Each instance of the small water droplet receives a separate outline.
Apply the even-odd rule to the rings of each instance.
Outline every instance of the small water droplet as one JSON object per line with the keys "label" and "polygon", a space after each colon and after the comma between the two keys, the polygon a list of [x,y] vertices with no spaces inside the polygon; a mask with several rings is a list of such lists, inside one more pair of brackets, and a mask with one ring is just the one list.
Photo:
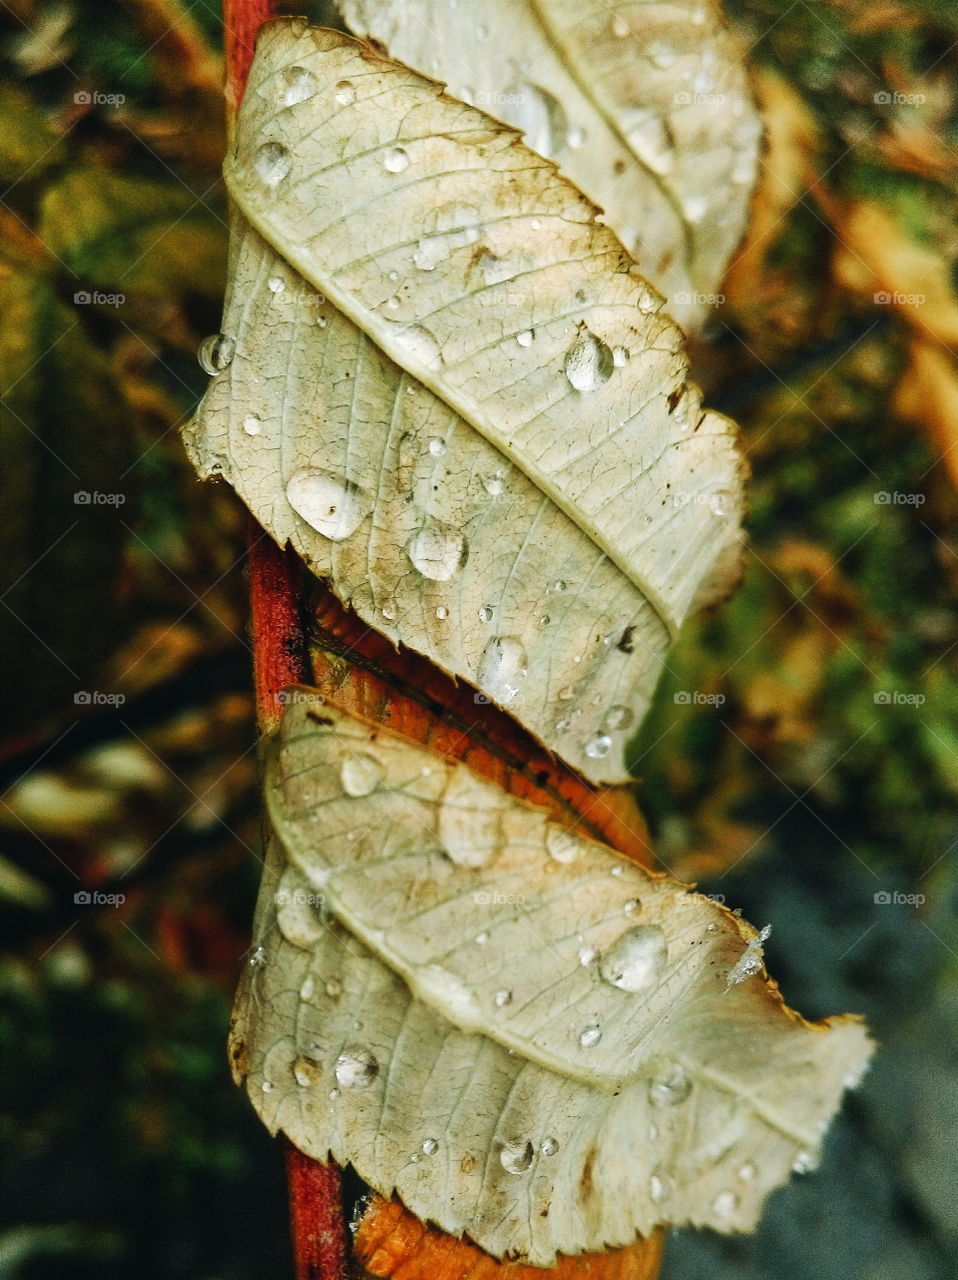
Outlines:
{"label": "small water droplet", "polygon": [[586,1026],[581,1030],[578,1037],[579,1043],[582,1047],[587,1048],[592,1047],[600,1041],[602,1034],[601,1029],[598,1024],[593,1023]]}
{"label": "small water droplet", "polygon": [[612,739],[607,734],[601,733],[596,733],[586,743],[584,749],[585,755],[590,758],[603,758],[607,756],[612,746]]}
{"label": "small water droplet", "polygon": [[300,469],[293,473],[286,485],[286,497],[294,511],[319,533],[333,541],[343,540],[355,532],[367,513],[367,499],[359,486],[323,471],[307,469]]}
{"label": "small water droplet", "polygon": [[445,441],[440,438],[432,438],[428,443],[428,450],[431,455],[435,457],[442,456],[446,451],[447,447]]}
{"label": "small water droplet", "polygon": [[315,980],[312,975],[308,975],[301,984],[299,991],[299,996],[302,1001],[310,1001],[315,992]]}
{"label": "small water droplet", "polygon": [[567,584],[563,579],[558,579],[553,584],[553,590],[557,592],[564,592],[567,588]]}
{"label": "small water droplet", "polygon": [[320,1078],[322,1071],[321,1065],[315,1061],[303,1056],[299,1056],[293,1061],[292,1072],[296,1083],[301,1087],[307,1087],[313,1085]]}
{"label": "small water droplet", "polygon": [[492,637],[485,647],[480,661],[477,679],[480,686],[498,702],[508,705],[516,698],[528,673],[528,661],[525,648],[517,636]]}
{"label": "small water droplet", "polygon": [[624,867],[618,863],[611,868],[610,874],[615,877],[620,878],[624,875]]}
{"label": "small water droplet", "polygon": [[677,1105],[685,1100],[691,1092],[692,1086],[691,1081],[681,1066],[676,1065],[651,1081],[649,1087],[649,1101],[655,1105]]}
{"label": "small water droplet", "polygon": [[551,621],[551,617],[547,614],[543,614],[539,617],[537,625],[541,628],[544,628],[550,625]]}
{"label": "small water droplet", "polygon": [[665,1192],[663,1181],[657,1174],[652,1174],[649,1180],[649,1195],[653,1202],[658,1203],[663,1199]]}
{"label": "small water droplet", "polygon": [[659,925],[636,926],[622,934],[603,956],[599,971],[604,981],[617,988],[632,993],[648,990],[658,984],[667,961],[667,945],[665,935]]}
{"label": "small water droplet", "polygon": [[197,358],[200,365],[205,372],[212,376],[220,372],[229,366],[235,353],[235,341],[226,334],[219,333],[209,336],[202,341],[197,353]]}
{"label": "small water droplet", "polygon": [[659,1133],[658,1127],[653,1122],[648,1129],[648,1137],[650,1141],[654,1141],[658,1139]]}
{"label": "small water droplet", "polygon": [[494,615],[494,611],[493,607],[489,605],[485,605],[480,608],[478,612],[479,619],[484,622],[488,622],[492,620]]}
{"label": "small water droplet", "polygon": [[262,1092],[267,1093],[271,1092],[273,1090],[274,1086],[272,1082],[268,1080],[264,1080],[261,1085]]}
{"label": "small water droplet", "polygon": [[633,117],[627,131],[628,142],[636,155],[648,169],[660,176],[666,175],[672,171],[676,159],[671,132],[664,119],[655,112],[646,110],[638,113]]}
{"label": "small water droplet", "polygon": [[552,93],[533,83],[521,82],[508,90],[508,96],[513,99],[513,108],[510,112],[510,123],[522,131],[530,148],[542,155],[554,158],[566,143],[568,123],[565,111],[561,103]]}
{"label": "small water droplet", "polygon": [[409,156],[403,148],[399,147],[394,147],[386,152],[383,162],[386,169],[389,173],[397,174],[402,172],[409,166]]}
{"label": "small water droplet", "polygon": [[441,621],[447,619],[448,615],[448,609],[444,606],[439,606],[435,611],[435,617]]}
{"label": "small water droplet", "polygon": [[525,348],[531,346],[534,340],[534,330],[528,329],[517,334],[516,339],[517,344]]}
{"label": "small water droplet", "polygon": [[738,1177],[743,1181],[752,1181],[755,1177],[757,1173],[757,1167],[752,1161],[747,1161],[738,1169]]}
{"label": "small water droplet", "polygon": [[430,1156],[436,1153],[439,1148],[439,1144],[437,1140],[433,1138],[427,1138],[422,1144],[421,1150],[423,1154]]}
{"label": "small water droplet", "polygon": [[396,310],[400,307],[401,303],[399,298],[396,294],[387,299],[386,305],[389,309]]}
{"label": "small water droplet", "polygon": [[771,931],[771,925],[766,925],[756,936],[747,942],[745,950],[727,975],[726,990],[759,973],[763,965],[763,945],[770,935]]}
{"label": "small water droplet", "polygon": [[714,1213],[723,1218],[730,1216],[738,1206],[739,1202],[737,1195],[730,1191],[722,1191],[716,1195],[711,1206]]}
{"label": "small water droplet", "polygon": [[329,1099],[334,1101],[339,1098],[340,1094],[340,1090],[334,1088],[329,1091]]}
{"label": "small water droplet", "polygon": [[660,69],[666,70],[675,64],[677,55],[673,47],[662,40],[657,40],[649,43],[647,51],[654,65]]}
{"label": "small water droplet", "polygon": [[707,212],[709,207],[707,198],[703,196],[689,196],[682,203],[683,212],[688,220],[693,223],[697,223],[701,221]]}
{"label": "small water droplet", "polygon": [[394,283],[399,280],[399,271],[393,270],[388,273],[388,279]]}
{"label": "small water droplet", "polygon": [[257,946],[251,954],[248,961],[248,965],[254,968],[263,967],[267,962],[265,949],[261,946]]}
{"label": "small water droplet", "polygon": [[628,729],[632,724],[634,719],[633,712],[626,706],[617,705],[609,708],[602,722],[602,727],[608,731],[614,731]]}
{"label": "small water droplet", "polygon": [[[395,334],[396,341],[405,351],[429,370],[437,370],[442,364],[441,349],[436,338],[429,330],[419,325],[409,325],[396,329]],[[389,307],[399,307],[399,298],[389,300]]]}
{"label": "small water droplet", "polygon": [[504,481],[497,475],[483,479],[483,484],[486,491],[492,496],[500,496],[504,490]]}
{"label": "small water droplet", "polygon": [[628,349],[620,345],[613,348],[613,360],[615,367],[623,367],[630,358],[630,353]]}
{"label": "small water droplet", "polygon": [[310,98],[317,92],[318,84],[315,76],[309,69],[299,66],[291,66],[283,69],[279,78],[280,90],[279,100],[282,106],[293,106]]}
{"label": "small water droplet", "polygon": [[428,580],[443,582],[451,580],[464,564],[467,556],[467,547],[464,535],[456,528],[437,520],[430,520],[420,528],[406,548],[407,555],[415,568]]}
{"label": "small water droplet", "polygon": [[261,420],[254,415],[250,415],[244,418],[243,425],[243,429],[246,434],[250,436],[255,436],[261,433]]}
{"label": "small water droplet", "polygon": [[581,854],[581,843],[572,832],[560,824],[550,821],[546,826],[546,848],[551,858],[558,862],[567,864],[576,860]]}
{"label": "small water droplet", "polygon": [[792,1171],[799,1174],[804,1174],[809,1172],[815,1168],[815,1159],[811,1152],[807,1151],[800,1151],[795,1160],[792,1167]]}
{"label": "small water droplet", "polygon": [[503,989],[496,992],[494,998],[495,1007],[500,1008],[504,1007],[512,1002],[513,996],[511,990]]}
{"label": "small water droplet", "polygon": [[343,989],[342,983],[337,978],[329,978],[325,984],[324,990],[327,996],[332,999],[337,999],[342,995]]}
{"label": "small water droplet", "polygon": [[372,1084],[379,1072],[379,1064],[374,1055],[366,1048],[359,1046],[350,1046],[345,1049],[336,1060],[334,1071],[337,1082],[342,1088],[363,1089]]}
{"label": "small water droplet", "polygon": [[541,229],[542,224],[540,219],[534,218],[531,222],[531,229],[537,231]]}
{"label": "small water droplet", "polygon": [[580,949],[578,953],[579,966],[588,967],[595,963],[599,957],[600,953],[596,947],[588,946]]}
{"label": "small water droplet", "polygon": [[578,126],[573,126],[568,130],[567,140],[568,146],[573,149],[578,149],[582,147],[586,140],[586,133],[584,129]]}
{"label": "small water droplet", "polygon": [[615,366],[611,349],[588,330],[583,330],[578,336],[566,355],[564,363],[564,373],[571,386],[576,390],[583,393],[596,390],[609,379]]}
{"label": "small water droplet", "polygon": [[612,21],[611,28],[613,36],[620,39],[627,37],[630,33],[630,28],[627,20],[622,14],[616,14]]}
{"label": "small water droplet", "polygon": [[258,177],[270,188],[275,188],[289,173],[292,161],[287,148],[274,141],[262,144],[256,152],[253,161],[253,168]]}
{"label": "small water droplet", "polygon": [[485,945],[489,940],[489,933],[486,931],[482,931],[474,937],[474,942],[479,945]]}
{"label": "small water droplet", "polygon": [[545,1156],[551,1156],[557,1153],[559,1146],[558,1141],[552,1137],[547,1137],[540,1145],[540,1153]]}
{"label": "small water droplet", "polygon": [[379,785],[385,776],[385,768],[377,758],[367,753],[357,753],[346,758],[341,765],[340,776],[343,789],[351,797],[361,797],[371,794]]}
{"label": "small water droplet", "polygon": [[285,282],[279,277],[275,276],[268,279],[267,284],[268,288],[272,293],[277,294],[283,292],[285,289]]}
{"label": "small water droplet", "polygon": [[334,91],[334,97],[337,104],[344,106],[351,105],[356,99],[356,93],[355,86],[348,80],[340,80],[335,86]]}
{"label": "small water droplet", "polygon": [[504,1144],[500,1152],[500,1162],[506,1172],[515,1175],[519,1175],[528,1171],[534,1161],[535,1151],[531,1141],[519,1139],[515,1141]]}
{"label": "small water droplet", "polygon": [[394,621],[397,616],[397,610],[395,601],[386,601],[383,605],[381,609],[382,616],[388,621]]}
{"label": "small water droplet", "polygon": [[627,901],[624,905],[623,910],[626,915],[635,915],[639,913],[641,909],[641,903],[639,899],[634,898]]}

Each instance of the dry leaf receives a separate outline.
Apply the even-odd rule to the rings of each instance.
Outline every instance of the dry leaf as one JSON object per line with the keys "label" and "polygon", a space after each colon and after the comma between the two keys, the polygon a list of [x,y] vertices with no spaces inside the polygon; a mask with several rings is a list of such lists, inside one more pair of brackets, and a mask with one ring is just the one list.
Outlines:
{"label": "dry leaf", "polygon": [[238,1001],[232,1055],[263,1120],[313,1157],[350,1164],[382,1195],[397,1193],[416,1215],[455,1235],[466,1233],[488,1252],[548,1266],[556,1256],[626,1244],[658,1223],[692,1223],[730,1232],[754,1227],[766,1195],[795,1168],[810,1169],[843,1089],[857,1083],[871,1051],[866,1032],[855,1018],[808,1025],[786,1008],[761,969],[761,935],[713,902],[614,856],[608,848],[576,835],[453,762],[299,692],[294,693],[268,757],[267,792],[275,840],[257,919],[257,947]]}
{"label": "dry leaf", "polygon": [[701,409],[698,389],[688,381],[681,335],[609,229],[595,223],[595,208],[506,127],[443,95],[433,83],[338,34],[280,19],[263,30],[225,173],[231,194],[249,223],[236,219],[224,332],[204,353],[214,380],[185,436],[201,475],[224,474],[279,544],[288,542],[364,620],[507,707],[547,746],[594,780],[625,778],[624,744],[649,701],[667,646],[691,607],[720,596],[735,579],[740,549],[741,466],[729,420]]}

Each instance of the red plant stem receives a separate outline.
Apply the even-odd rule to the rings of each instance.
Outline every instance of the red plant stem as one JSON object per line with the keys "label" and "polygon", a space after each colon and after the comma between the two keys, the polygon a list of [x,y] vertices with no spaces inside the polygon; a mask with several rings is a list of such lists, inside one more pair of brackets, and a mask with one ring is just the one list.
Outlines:
{"label": "red plant stem", "polygon": [[[282,550],[253,522],[248,557],[254,677],[258,723],[262,732],[270,732],[277,724],[282,706],[277,694],[287,685],[303,680],[307,674],[299,563],[291,552]],[[321,1164],[287,1144],[286,1155],[292,1238],[296,1280],[341,1280],[345,1273],[346,1237],[341,1200],[341,1174],[334,1164]],[[231,126],[245,89],[259,27],[271,16],[271,0],[223,0],[227,109]]]}

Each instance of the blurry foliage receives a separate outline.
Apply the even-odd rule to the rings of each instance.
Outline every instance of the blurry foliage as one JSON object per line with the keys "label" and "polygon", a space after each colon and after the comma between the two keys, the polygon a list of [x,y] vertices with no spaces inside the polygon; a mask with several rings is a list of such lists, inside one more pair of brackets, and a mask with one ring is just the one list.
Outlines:
{"label": "blurry foliage", "polygon": [[[231,992],[248,944],[259,840],[242,568],[246,519],[224,486],[196,484],[175,432],[205,383],[192,353],[218,325],[226,252],[218,3],[168,0],[9,0],[0,17],[0,354],[4,455],[2,554],[8,585],[2,659],[10,690],[0,759],[8,790],[1,826],[3,1123],[9,1152],[1,1187],[9,1225],[0,1236],[0,1277],[248,1277],[288,1274],[279,1156],[228,1081],[223,1048]],[[951,0],[729,0],[752,56],[770,138],[748,235],[694,362],[710,401],[739,418],[752,470],[750,545],[739,595],[686,627],[633,753],[641,795],[666,863],[775,927],[768,954],[787,996],[811,1015],[861,1008],[888,1047],[833,1142],[837,1167],[780,1194],[755,1242],[677,1239],[666,1274],[923,1280],[947,1273],[949,1124],[958,1075],[947,1029],[958,987],[954,906],[958,735],[955,486],[958,481],[958,222],[955,218],[958,20]],[[923,892],[921,908],[876,908],[875,891]],[[120,905],[76,904],[75,893],[123,894]],[[843,1162],[862,1171],[865,1198],[856,1202]],[[122,495],[123,501],[75,503],[76,492]],[[329,23],[328,2],[306,8]]]}

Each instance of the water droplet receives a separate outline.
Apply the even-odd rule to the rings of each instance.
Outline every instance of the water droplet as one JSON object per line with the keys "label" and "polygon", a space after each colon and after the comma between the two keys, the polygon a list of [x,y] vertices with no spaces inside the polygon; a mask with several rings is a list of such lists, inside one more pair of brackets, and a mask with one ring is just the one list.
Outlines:
{"label": "water droplet", "polygon": [[716,1195],[711,1206],[714,1213],[723,1218],[730,1216],[738,1206],[739,1202],[737,1195],[730,1191],[722,1191]]}
{"label": "water droplet", "polygon": [[370,1051],[361,1046],[350,1046],[345,1049],[336,1060],[334,1071],[337,1082],[342,1088],[363,1089],[372,1084],[379,1072],[379,1063]]}
{"label": "water droplet", "polygon": [[516,337],[517,344],[525,348],[530,347],[534,340],[534,330],[528,329],[520,332]]}
{"label": "water droplet", "polygon": [[448,609],[444,606],[438,606],[435,612],[435,616],[441,621],[447,619],[448,615]]}
{"label": "water droplet", "polygon": [[603,758],[608,754],[612,746],[612,739],[607,734],[601,733],[597,733],[590,738],[585,745],[584,750],[586,756],[590,758]]}
{"label": "water droplet", "polygon": [[275,294],[282,293],[285,289],[285,282],[279,277],[274,276],[268,279],[267,284],[269,290]]}
{"label": "water droplet", "polygon": [[292,1073],[297,1084],[302,1087],[312,1086],[320,1077],[322,1073],[321,1065],[315,1061],[303,1056],[299,1056],[294,1061],[292,1067]]}
{"label": "water droplet", "polygon": [[521,83],[512,87],[507,96],[507,102],[511,96],[513,108],[510,112],[509,122],[522,131],[530,148],[553,159],[566,143],[568,124],[566,114],[559,100],[548,91],[533,83]]}
{"label": "water droplet", "polygon": [[309,69],[299,66],[285,67],[279,78],[280,88],[280,105],[292,106],[309,99],[317,92],[318,84],[315,76]]}
{"label": "water droplet", "polygon": [[248,965],[254,968],[263,967],[267,962],[265,949],[261,946],[257,946],[251,954],[248,961]]}
{"label": "water droplet", "polygon": [[294,511],[319,533],[331,540],[340,541],[350,536],[357,529],[367,513],[367,501],[364,492],[355,484],[319,470],[301,469],[293,473],[286,485],[286,497]]}
{"label": "water droplet", "polygon": [[482,931],[474,937],[474,942],[479,945],[485,945],[489,940],[489,933],[486,931]]}
{"label": "water droplet", "polygon": [[288,149],[276,142],[266,142],[259,147],[254,156],[253,167],[256,174],[268,187],[275,188],[289,173],[292,162]]}
{"label": "water droplet", "polygon": [[537,231],[541,229],[542,224],[540,219],[534,218],[531,222],[531,229]]}
{"label": "water droplet", "polygon": [[479,619],[482,621],[487,622],[491,621],[494,615],[494,611],[493,607],[489,605],[485,605],[480,608],[478,612]]}
{"label": "water droplet", "polygon": [[807,1151],[800,1151],[795,1160],[792,1167],[792,1171],[799,1174],[804,1174],[809,1172],[815,1168],[815,1159],[811,1152]]}
{"label": "water droplet", "polygon": [[235,341],[227,335],[220,333],[209,336],[202,341],[197,353],[198,362],[204,371],[211,376],[220,372],[229,366],[235,353]]}
{"label": "water droplet", "polygon": [[504,1144],[500,1152],[500,1162],[506,1172],[515,1175],[519,1175],[528,1171],[534,1161],[535,1151],[531,1141],[521,1139]]}
{"label": "water droplet", "polygon": [[655,1105],[676,1105],[684,1101],[691,1094],[692,1084],[689,1078],[681,1066],[676,1065],[651,1081],[649,1087],[649,1101]]}
{"label": "water droplet", "polygon": [[503,480],[497,475],[483,479],[483,484],[486,491],[492,496],[500,496],[503,492],[505,487]]}
{"label": "water droplet", "polygon": [[727,975],[726,990],[759,973],[763,965],[763,945],[771,933],[771,925],[765,925],[757,936],[747,942],[745,950]]}
{"label": "water droplet", "polygon": [[657,1174],[652,1174],[649,1180],[649,1195],[653,1202],[658,1203],[663,1199],[665,1192],[663,1181]]}
{"label": "water droplet", "polygon": [[308,975],[303,981],[299,990],[299,996],[301,1000],[308,1001],[312,998],[315,992],[315,981],[312,975]]}
{"label": "water droplet", "polygon": [[620,878],[624,875],[624,867],[620,864],[616,864],[611,869],[610,874],[615,877]]}
{"label": "water droplet", "polygon": [[486,644],[480,661],[477,679],[480,686],[498,702],[505,704],[511,703],[517,696],[528,673],[528,659],[522,642],[516,637],[494,637]]}
{"label": "water droplet", "polygon": [[433,438],[428,443],[428,450],[431,455],[437,457],[442,456],[446,451],[447,447],[445,441],[439,438]]}
{"label": "water droplet", "polygon": [[639,160],[650,170],[660,176],[664,176],[672,171],[675,160],[675,152],[671,133],[664,119],[655,112],[646,110],[638,113],[633,117],[627,131],[628,142]]}
{"label": "water droplet", "polygon": [[495,1006],[498,1008],[504,1007],[512,1002],[513,996],[511,991],[503,989],[496,992],[494,999]]}
{"label": "water droplet", "polygon": [[623,367],[630,358],[630,351],[623,346],[617,346],[613,348],[613,362],[616,367]]}
{"label": "water droplet", "polygon": [[427,1138],[422,1144],[421,1151],[427,1156],[435,1154],[439,1148],[439,1144],[437,1140],[433,1138]]}
{"label": "water droplet", "polygon": [[617,705],[609,708],[602,722],[602,727],[608,731],[622,730],[631,726],[634,718],[633,713],[628,707]]}
{"label": "water droplet", "polygon": [[557,1153],[559,1146],[558,1141],[552,1137],[547,1137],[540,1145],[540,1153],[545,1156],[551,1156]]}
{"label": "water droplet", "polygon": [[546,848],[551,858],[558,862],[567,864],[576,860],[581,854],[581,844],[575,835],[565,827],[557,823],[549,822],[546,826]]}
{"label": "water droplet", "polygon": [[394,621],[397,616],[397,611],[395,601],[388,601],[383,604],[381,610],[382,616],[388,621]]}
{"label": "water droplet", "polygon": [[342,983],[337,978],[330,978],[325,984],[324,990],[327,996],[332,999],[336,999],[342,995],[343,989]]}
{"label": "water droplet", "polygon": [[738,1177],[743,1181],[752,1181],[755,1177],[757,1173],[756,1165],[752,1162],[748,1161],[741,1166],[738,1171]]}
{"label": "water droplet", "polygon": [[588,330],[583,330],[565,355],[564,373],[571,386],[580,392],[594,391],[608,381],[614,369],[614,360],[611,349]]}
{"label": "water droplet", "polygon": [[665,936],[659,925],[636,926],[622,934],[603,956],[599,969],[602,978],[612,986],[631,993],[638,993],[658,985],[667,960],[667,945]]}
{"label": "water droplet", "polygon": [[334,1101],[339,1098],[340,1094],[340,1090],[334,1088],[329,1091],[329,1099]]}
{"label": "water droplet", "polygon": [[254,415],[250,415],[244,418],[243,425],[243,429],[246,434],[250,436],[255,436],[261,433],[261,420]]}
{"label": "water droplet", "polygon": [[622,14],[618,14],[612,19],[611,28],[613,36],[617,38],[626,38],[630,33],[630,28],[627,20]]}
{"label": "water droplet", "polygon": [[357,753],[346,758],[341,765],[340,776],[343,789],[351,797],[361,797],[371,794],[379,785],[385,776],[385,768],[378,758],[366,753]]}
{"label": "water droplet", "polygon": [[386,304],[389,309],[396,310],[401,306],[399,297],[397,295],[393,295],[388,299]]}
{"label": "water droplet", "polygon": [[263,1080],[261,1087],[262,1092],[267,1093],[271,1092],[273,1090],[274,1086],[272,1082],[268,1080]]}
{"label": "water droplet", "polygon": [[337,104],[344,106],[351,105],[356,99],[356,93],[355,86],[348,80],[341,80],[336,85],[334,91],[334,97]]}
{"label": "water droplet", "polygon": [[649,43],[647,51],[653,63],[657,68],[665,70],[674,65],[677,56],[673,47],[660,39]]}
{"label": "water droplet", "polygon": [[597,948],[589,946],[580,949],[578,953],[579,966],[588,967],[595,963],[600,954]]}
{"label": "water droplet", "polygon": [[582,1047],[587,1048],[593,1047],[600,1041],[602,1034],[601,1029],[598,1024],[589,1024],[581,1030],[578,1037],[579,1043]]}
{"label": "water droplet", "polygon": [[682,203],[683,212],[688,221],[695,223],[701,222],[708,210],[708,201],[706,197],[702,196],[688,196]]}
{"label": "water droplet", "polygon": [[658,1140],[659,1132],[658,1128],[653,1122],[648,1129],[648,1137],[650,1141]]}
{"label": "water droplet", "polygon": [[582,147],[586,140],[586,133],[584,129],[578,126],[569,127],[567,138],[567,144],[572,149],[578,149]]}
{"label": "water droplet", "polygon": [[409,159],[408,155],[402,147],[394,147],[385,153],[383,162],[386,169],[389,173],[397,174],[402,172],[409,166]]}
{"label": "water droplet", "polygon": [[[395,340],[405,351],[429,370],[437,370],[442,364],[441,349],[436,338],[430,331],[419,325],[409,325],[395,330]],[[399,307],[399,298],[389,300],[389,307]]]}
{"label": "water droplet", "polygon": [[641,903],[639,899],[634,898],[627,901],[624,905],[623,910],[626,915],[635,915],[639,913],[641,909]]}
{"label": "water droplet", "polygon": [[564,592],[567,588],[567,584],[563,579],[558,579],[553,584],[553,589],[557,592]]}
{"label": "water droplet", "polygon": [[393,270],[388,273],[388,278],[391,282],[395,282],[399,280],[399,271]]}
{"label": "water droplet", "polygon": [[406,548],[407,555],[415,568],[428,580],[444,582],[452,579],[466,561],[467,547],[464,535],[452,526],[437,520],[430,520],[420,528]]}
{"label": "water droplet", "polygon": [[537,625],[541,628],[544,628],[550,625],[551,621],[551,617],[547,614],[544,614],[539,617]]}

